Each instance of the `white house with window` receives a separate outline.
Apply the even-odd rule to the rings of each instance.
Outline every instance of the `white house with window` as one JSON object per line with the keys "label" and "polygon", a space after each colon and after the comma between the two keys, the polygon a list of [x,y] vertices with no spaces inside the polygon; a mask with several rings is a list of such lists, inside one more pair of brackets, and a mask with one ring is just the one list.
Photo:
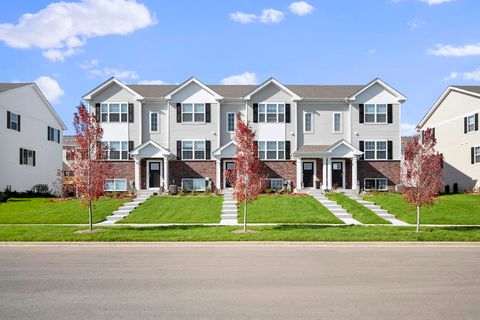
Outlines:
{"label": "white house with window", "polygon": [[62,154],[63,132],[66,128],[64,124],[38,87],[33,83],[0,83],[0,138],[0,144],[2,148],[2,156],[0,160],[0,192],[7,188],[21,192],[30,190],[37,185],[47,185],[52,192],[59,192],[60,180],[59,172],[62,168]]}

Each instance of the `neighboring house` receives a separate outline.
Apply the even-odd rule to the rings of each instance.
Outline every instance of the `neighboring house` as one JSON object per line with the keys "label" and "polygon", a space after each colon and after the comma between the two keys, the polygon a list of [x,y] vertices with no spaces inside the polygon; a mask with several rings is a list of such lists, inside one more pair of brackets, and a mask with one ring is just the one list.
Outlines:
{"label": "neighboring house", "polygon": [[420,131],[425,130],[432,127],[434,135],[437,140],[437,144],[436,148],[444,157],[444,183],[451,190],[455,189],[454,185],[456,183],[460,192],[474,188],[480,188],[480,134],[478,121],[480,110],[480,86],[449,86],[443,93],[420,122],[416,128]]}
{"label": "neighboring house", "polygon": [[38,87],[33,83],[0,83],[0,143],[2,150],[2,156],[0,160],[0,186],[1,190],[8,187],[12,190],[21,191],[31,190],[35,185],[48,185],[49,189],[58,188],[58,171],[62,169],[62,141],[63,132],[66,128],[64,124]]}
{"label": "neighboring house", "polygon": [[109,156],[114,168],[116,178],[108,183],[108,190],[124,191],[130,185],[141,189],[165,187],[174,184],[192,190],[204,190],[209,184],[220,190],[229,186],[222,173],[233,168],[236,149],[234,140],[235,116],[238,112],[256,131],[259,154],[269,178],[270,188],[281,187],[288,183],[298,190],[306,188],[341,188],[394,189],[399,180],[399,165],[401,148],[400,129],[401,105],[407,98],[381,80],[376,79],[366,85],[285,85],[272,78],[259,85],[206,85],[193,77],[179,85],[127,85],[114,78],[109,79],[83,97],[104,128],[104,142],[111,149]]}
{"label": "neighboring house", "polygon": [[406,147],[407,147],[408,143],[414,139],[416,137],[414,136],[402,136],[401,139],[401,153],[402,159],[403,159]]}

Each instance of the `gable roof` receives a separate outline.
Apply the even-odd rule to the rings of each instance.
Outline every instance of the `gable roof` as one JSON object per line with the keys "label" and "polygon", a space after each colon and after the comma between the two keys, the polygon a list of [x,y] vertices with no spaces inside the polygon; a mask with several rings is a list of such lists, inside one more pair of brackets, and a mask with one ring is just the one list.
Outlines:
{"label": "gable roof", "polygon": [[353,94],[348,98],[350,101],[354,101],[358,95],[362,93],[372,86],[376,84],[380,85],[381,86],[397,98],[399,102],[403,102],[408,98],[401,93],[385,82],[379,78],[376,78],[359,90]]}
{"label": "gable roof", "polygon": [[286,92],[291,96],[292,96],[293,100],[299,100],[303,99],[294,92],[284,85],[272,77],[271,77],[251,91],[243,97],[246,100],[250,100],[252,95],[260,91],[267,86],[271,84],[273,84],[280,88],[282,90]]}
{"label": "gable roof", "polygon": [[220,100],[224,98],[219,94],[210,88],[194,77],[191,77],[183,83],[170,92],[164,97],[167,99],[171,99],[172,96],[187,86],[192,83],[195,83],[214,96],[216,100]]}
{"label": "gable roof", "polygon": [[82,97],[82,99],[87,100],[91,100],[93,95],[94,95],[103,90],[109,86],[114,83],[118,85],[129,92],[133,95],[134,95],[137,100],[139,100],[143,99],[143,96],[126,85],[121,81],[113,77],[110,78],[86,94]]}
{"label": "gable roof", "polygon": [[25,86],[33,84],[34,83],[0,83],[0,92],[2,92],[14,89]]}
{"label": "gable roof", "polygon": [[136,156],[141,155],[140,151],[146,147],[150,145],[156,148],[161,155],[166,158],[170,158],[172,157],[172,153],[167,149],[163,147],[156,142],[150,139],[138,146],[130,152],[130,155],[135,157]]}
{"label": "gable roof", "polygon": [[353,155],[358,155],[358,156],[364,153],[358,149],[344,139],[342,139],[330,145],[305,145],[301,147],[292,154],[294,158],[295,157],[324,156],[331,156],[336,148],[342,145],[346,146],[350,150]]}

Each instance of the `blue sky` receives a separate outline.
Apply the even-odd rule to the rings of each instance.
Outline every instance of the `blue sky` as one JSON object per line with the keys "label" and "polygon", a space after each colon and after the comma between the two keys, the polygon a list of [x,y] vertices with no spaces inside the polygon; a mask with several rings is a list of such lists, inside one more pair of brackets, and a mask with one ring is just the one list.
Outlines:
{"label": "blue sky", "polygon": [[406,133],[424,114],[449,84],[480,84],[480,20],[478,16],[480,2],[475,0],[374,0],[364,1],[350,0],[340,1],[310,0],[292,5],[295,1],[272,0],[240,1],[207,0],[199,1],[162,1],[90,0],[60,4],[50,1],[0,1],[0,82],[25,81],[36,81],[52,101],[55,108],[71,131],[72,113],[84,94],[111,76],[116,76],[126,83],[150,82],[179,83],[193,75],[208,84],[262,82],[271,76],[286,84],[364,84],[378,76],[409,97],[403,109],[403,121]]}

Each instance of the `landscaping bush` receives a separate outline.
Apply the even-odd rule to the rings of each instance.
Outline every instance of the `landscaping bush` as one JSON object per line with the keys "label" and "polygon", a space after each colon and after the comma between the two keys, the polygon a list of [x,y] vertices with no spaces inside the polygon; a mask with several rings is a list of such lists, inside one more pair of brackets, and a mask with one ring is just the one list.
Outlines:
{"label": "landscaping bush", "polygon": [[0,202],[7,202],[7,201],[9,198],[9,194],[6,192],[0,192]]}

